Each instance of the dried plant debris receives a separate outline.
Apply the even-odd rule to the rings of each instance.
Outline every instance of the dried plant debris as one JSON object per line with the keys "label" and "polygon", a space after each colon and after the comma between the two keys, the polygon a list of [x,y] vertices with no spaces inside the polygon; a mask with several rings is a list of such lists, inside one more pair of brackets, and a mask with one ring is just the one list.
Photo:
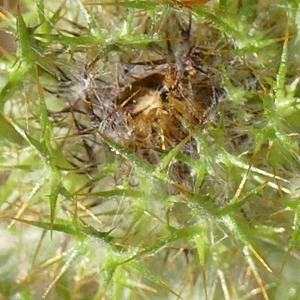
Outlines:
{"label": "dried plant debris", "polygon": [[[93,46],[85,52],[77,51],[71,54],[76,67],[60,66],[60,83],[57,94],[67,105],[64,110],[55,114],[57,123],[67,123],[66,119],[73,118],[74,129],[68,132],[73,145],[78,148],[78,142],[82,144],[86,151],[78,151],[83,157],[73,156],[72,165],[94,166],[103,158],[101,149],[106,146],[102,140],[103,136],[122,146],[133,150],[150,163],[157,164],[166,152],[181,144],[181,152],[188,156],[198,155],[197,144],[193,138],[206,126],[208,113],[226,96],[219,67],[230,63],[232,46],[210,21],[200,21],[194,18],[190,10],[181,8],[180,12],[174,9],[158,21],[160,38],[143,46],[131,44],[108,52]],[[181,182],[191,177],[189,169],[183,162],[173,160],[170,166],[171,173]],[[157,34],[157,27],[148,20],[143,19],[144,31],[147,35]],[[150,16],[136,14],[137,21]],[[69,152],[72,147],[66,147]]]}

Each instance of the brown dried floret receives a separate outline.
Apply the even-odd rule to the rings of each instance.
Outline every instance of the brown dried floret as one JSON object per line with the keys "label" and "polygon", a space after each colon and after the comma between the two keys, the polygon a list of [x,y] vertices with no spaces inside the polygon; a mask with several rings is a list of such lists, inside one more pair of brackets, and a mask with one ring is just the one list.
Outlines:
{"label": "brown dried floret", "polygon": [[[141,145],[147,148],[159,149],[166,150],[174,147],[188,135],[190,130],[202,124],[206,113],[209,107],[213,104],[215,100],[213,96],[213,87],[206,82],[204,77],[199,75],[197,70],[193,68],[193,73],[189,70],[178,70],[177,64],[166,64],[158,66],[158,72],[154,66],[152,74],[148,75],[147,66],[144,67],[146,77],[137,78],[137,74],[133,75],[128,73],[129,77],[134,78],[132,82],[123,88],[118,97],[119,108],[131,134],[131,138],[125,142],[126,146],[135,148]],[[141,74],[143,69],[139,68]],[[179,71],[182,75],[178,76]]]}

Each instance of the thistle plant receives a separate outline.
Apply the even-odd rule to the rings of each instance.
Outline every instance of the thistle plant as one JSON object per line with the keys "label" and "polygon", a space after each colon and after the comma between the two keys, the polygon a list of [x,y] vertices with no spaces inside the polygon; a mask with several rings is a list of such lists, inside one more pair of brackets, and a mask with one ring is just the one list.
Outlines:
{"label": "thistle plant", "polygon": [[17,44],[15,53],[2,50],[0,81],[1,88],[0,193],[1,243],[0,296],[7,299],[202,299],[299,299],[300,283],[297,274],[299,266],[299,230],[298,225],[299,171],[299,5],[297,0],[264,2],[256,1],[53,1],[29,0],[13,7],[4,2],[1,11],[1,29],[16,36]]}

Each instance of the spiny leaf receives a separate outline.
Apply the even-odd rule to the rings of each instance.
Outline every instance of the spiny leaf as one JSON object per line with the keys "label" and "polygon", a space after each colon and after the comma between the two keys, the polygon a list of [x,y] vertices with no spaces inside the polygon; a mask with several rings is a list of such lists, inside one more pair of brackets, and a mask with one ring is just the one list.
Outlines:
{"label": "spiny leaf", "polygon": [[287,63],[288,59],[288,47],[289,33],[288,28],[287,26],[285,39],[283,45],[279,69],[277,74],[275,90],[275,104],[280,107],[281,101],[282,103],[285,99],[285,86],[286,76],[288,65]]}
{"label": "spiny leaf", "polygon": [[[236,240],[239,240],[242,244],[243,245],[243,249],[250,249],[251,251],[262,265],[270,272],[272,272],[272,270],[265,261],[259,254],[255,249],[253,245],[253,239],[254,233],[250,234],[250,232],[249,228],[240,222],[232,215],[226,215],[221,218],[221,221],[234,236]],[[252,257],[251,259],[251,265],[253,262]]]}
{"label": "spiny leaf", "polygon": [[111,190],[95,192],[84,194],[85,193],[80,193],[80,196],[92,196],[109,197],[118,196],[122,196],[135,197],[133,198],[139,197],[144,195],[144,193],[139,191],[137,191],[130,189],[113,189],[115,190]]}
{"label": "spiny leaf", "polygon": [[42,229],[50,231],[51,230],[55,231],[62,232],[75,237],[81,240],[88,236],[100,239],[108,243],[112,243],[113,242],[113,238],[108,234],[110,234],[112,230],[111,230],[107,232],[101,232],[90,226],[74,226],[73,224],[65,222],[63,223],[53,223],[53,224],[49,222],[35,221],[18,218],[14,218],[14,220],[34,226]]}
{"label": "spiny leaf", "polygon": [[132,266],[137,270],[146,278],[157,285],[163,288],[180,299],[182,299],[182,297],[175,292],[167,283],[163,281],[156,275],[147,268],[137,260],[133,260],[135,261],[131,262],[131,266]]}
{"label": "spiny leaf", "polygon": [[34,51],[35,45],[36,47],[36,42],[33,36],[33,32],[35,31],[35,28],[31,28],[27,26],[19,9],[18,15],[16,19],[17,33],[18,46],[19,54],[20,58],[25,60],[28,62],[33,62],[38,57],[37,52]]}
{"label": "spiny leaf", "polygon": [[0,112],[0,137],[11,141],[17,144],[19,144],[24,141],[21,135],[20,134],[6,117]]}

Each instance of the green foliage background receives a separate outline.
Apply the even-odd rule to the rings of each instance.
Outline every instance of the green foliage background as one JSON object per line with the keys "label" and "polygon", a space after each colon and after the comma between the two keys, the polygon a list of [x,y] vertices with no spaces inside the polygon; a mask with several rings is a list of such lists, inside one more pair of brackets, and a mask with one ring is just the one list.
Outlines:
{"label": "green foliage background", "polygon": [[[108,1],[101,5],[96,1],[58,1],[26,0],[14,6],[2,0],[0,27],[17,38],[16,52],[7,52],[5,42],[1,43],[0,92],[1,109],[0,125],[0,299],[146,299],[300,299],[299,258],[299,140],[300,8],[297,0],[281,1],[228,0],[212,1],[206,5],[188,8],[170,2],[146,1]],[[204,128],[191,132],[199,151],[191,156],[180,156],[180,145],[165,153],[159,165],[153,165],[133,151],[107,138],[103,143],[91,140],[94,158],[89,161],[89,155],[82,146],[82,136],[68,127],[71,123],[67,114],[58,126],[52,116],[64,108],[63,100],[53,92],[62,80],[61,70],[68,74],[80,74],[85,56],[99,53],[100,58],[97,72],[109,73],[115,52],[130,56],[134,47],[145,49],[154,42],[161,41],[162,37],[140,32],[136,22],[146,17],[154,24],[158,24],[173,11],[177,14],[192,13],[195,23],[212,25],[219,33],[211,43],[216,46],[221,39],[232,45],[230,61],[222,60],[218,66],[226,96],[210,111]],[[187,164],[193,177],[191,189],[170,177],[169,168],[176,159]],[[74,157],[81,165],[74,168]],[[81,122],[91,122],[86,115]],[[79,83],[85,79],[79,76]]]}

